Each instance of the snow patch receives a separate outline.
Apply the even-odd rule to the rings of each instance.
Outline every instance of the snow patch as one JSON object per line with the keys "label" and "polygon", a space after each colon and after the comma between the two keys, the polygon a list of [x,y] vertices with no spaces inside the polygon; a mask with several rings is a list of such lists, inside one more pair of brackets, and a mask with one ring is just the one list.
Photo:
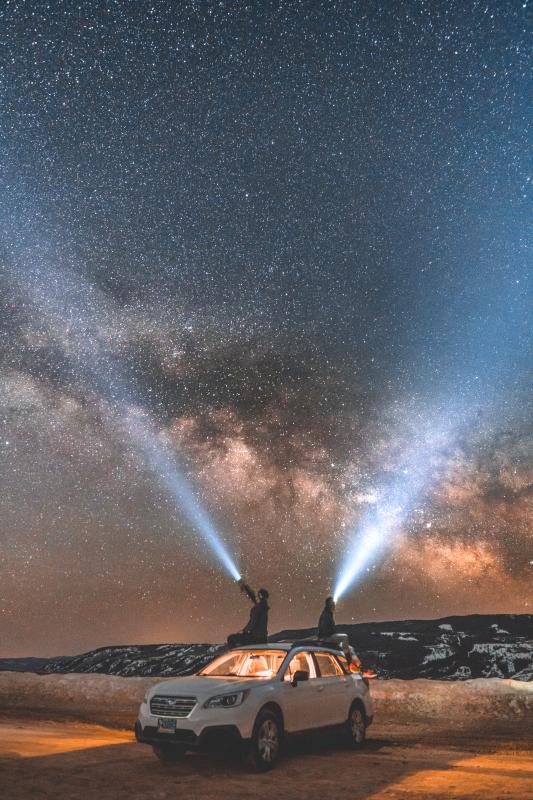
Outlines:
{"label": "snow patch", "polygon": [[500,634],[509,635],[509,633],[506,629],[501,628],[496,624],[492,624],[491,627],[496,633]]}
{"label": "snow patch", "polygon": [[425,656],[423,660],[423,664],[433,661],[449,658],[453,653],[452,648],[447,645],[443,644],[442,645],[430,646],[425,649],[429,651]]}
{"label": "snow patch", "polygon": [[[147,688],[161,682],[161,678],[128,678],[96,674],[73,674],[39,675],[6,671],[0,673],[0,706],[5,710],[39,712],[43,714],[65,715],[102,722],[118,722],[132,726],[139,707]],[[398,719],[407,713],[419,717],[441,717],[445,720],[467,716],[477,720],[484,717],[515,718],[533,714],[533,683],[505,679],[492,678],[455,681],[440,681],[424,679],[372,681],[371,692],[375,702],[376,719]]]}

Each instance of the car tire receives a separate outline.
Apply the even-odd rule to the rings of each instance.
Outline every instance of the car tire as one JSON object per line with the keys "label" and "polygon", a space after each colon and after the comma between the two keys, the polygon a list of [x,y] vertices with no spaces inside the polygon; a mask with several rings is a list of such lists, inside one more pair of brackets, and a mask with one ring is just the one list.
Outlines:
{"label": "car tire", "polygon": [[154,753],[161,763],[168,765],[177,763],[185,756],[186,749],[183,745],[175,744],[168,744],[164,743],[164,744],[151,745]]}
{"label": "car tire", "polygon": [[279,717],[271,711],[265,710],[259,713],[254,725],[247,758],[248,764],[255,772],[265,772],[274,768],[279,760],[281,754],[282,736],[282,726]]}
{"label": "car tire", "polygon": [[367,724],[365,711],[363,705],[359,702],[354,702],[351,707],[346,724],[346,737],[347,743],[351,749],[360,749],[364,746],[366,738],[366,732]]}

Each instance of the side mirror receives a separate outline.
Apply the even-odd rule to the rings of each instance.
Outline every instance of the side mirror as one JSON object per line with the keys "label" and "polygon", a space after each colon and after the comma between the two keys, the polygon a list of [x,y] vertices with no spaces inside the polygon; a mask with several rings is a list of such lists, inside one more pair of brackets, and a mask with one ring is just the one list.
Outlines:
{"label": "side mirror", "polygon": [[293,687],[296,687],[299,682],[305,681],[309,681],[309,672],[304,670],[297,670],[294,675],[291,683]]}

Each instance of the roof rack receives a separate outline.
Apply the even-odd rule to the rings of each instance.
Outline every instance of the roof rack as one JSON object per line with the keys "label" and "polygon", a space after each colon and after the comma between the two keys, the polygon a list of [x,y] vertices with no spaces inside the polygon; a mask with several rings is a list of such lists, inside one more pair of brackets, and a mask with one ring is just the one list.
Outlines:
{"label": "roof rack", "polygon": [[309,637],[297,640],[291,639],[278,640],[272,644],[290,644],[294,647],[306,646],[307,645],[322,647],[336,651],[343,651],[340,643],[322,640],[317,637]]}

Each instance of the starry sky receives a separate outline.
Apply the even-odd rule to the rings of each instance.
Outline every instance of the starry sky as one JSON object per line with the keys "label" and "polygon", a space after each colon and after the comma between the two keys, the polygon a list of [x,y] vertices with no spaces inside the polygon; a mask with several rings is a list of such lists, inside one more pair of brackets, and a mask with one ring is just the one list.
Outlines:
{"label": "starry sky", "polygon": [[0,13],[0,656],[69,654],[106,644],[176,641],[220,641],[247,621],[247,603],[132,435],[131,419],[149,419],[152,441],[162,441],[251,585],[271,590],[271,629],[313,625],[355,541],[388,498],[401,498],[401,512],[338,605],[338,622],[499,612],[533,612],[531,332],[531,171],[528,100],[531,94],[531,14],[525,2],[402,2],[194,1],[166,2],[4,0]]}

